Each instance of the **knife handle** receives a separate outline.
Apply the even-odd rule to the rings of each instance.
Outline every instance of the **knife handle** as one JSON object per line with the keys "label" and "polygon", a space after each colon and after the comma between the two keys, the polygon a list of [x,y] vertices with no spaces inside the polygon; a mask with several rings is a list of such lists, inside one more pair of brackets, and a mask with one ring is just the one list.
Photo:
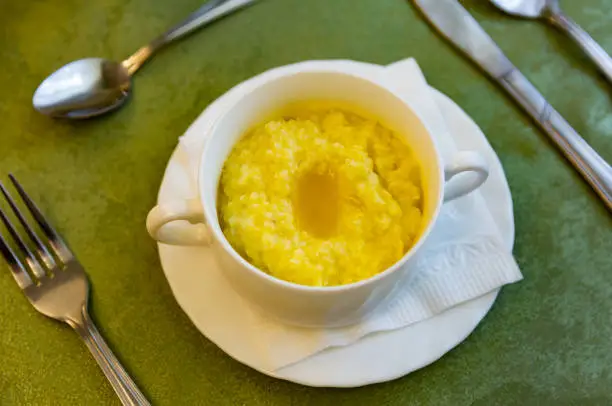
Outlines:
{"label": "knife handle", "polygon": [[533,85],[517,69],[513,69],[497,81],[508,91],[542,128],[565,156],[581,174],[604,202],[608,210],[612,212],[612,168],[569,124],[545,99]]}

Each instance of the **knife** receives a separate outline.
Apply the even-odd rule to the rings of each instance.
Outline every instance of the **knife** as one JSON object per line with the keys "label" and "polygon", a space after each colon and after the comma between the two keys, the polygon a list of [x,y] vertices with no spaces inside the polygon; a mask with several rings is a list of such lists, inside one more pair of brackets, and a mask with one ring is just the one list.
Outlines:
{"label": "knife", "polygon": [[457,0],[413,0],[430,24],[481,68],[509,93],[518,104],[533,118],[601,198],[608,210],[612,212],[612,168],[571,126],[545,99],[528,80],[510,61],[477,22]]}

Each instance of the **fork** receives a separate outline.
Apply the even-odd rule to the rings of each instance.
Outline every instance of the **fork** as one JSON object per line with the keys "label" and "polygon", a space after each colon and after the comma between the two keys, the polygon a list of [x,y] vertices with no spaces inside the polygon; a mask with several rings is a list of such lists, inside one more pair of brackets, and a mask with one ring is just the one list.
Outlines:
{"label": "fork", "polygon": [[7,242],[0,231],[0,249],[18,285],[35,309],[46,316],[68,324],[78,333],[104,373],[123,405],[150,405],[104,340],[88,313],[89,283],[84,269],[59,235],[49,223],[13,175],[9,174],[9,178],[44,236],[42,240],[30,225],[1,181],[0,190],[31,241],[31,245],[35,248],[36,256],[19,234],[0,206],[0,216],[21,255],[23,262]]}

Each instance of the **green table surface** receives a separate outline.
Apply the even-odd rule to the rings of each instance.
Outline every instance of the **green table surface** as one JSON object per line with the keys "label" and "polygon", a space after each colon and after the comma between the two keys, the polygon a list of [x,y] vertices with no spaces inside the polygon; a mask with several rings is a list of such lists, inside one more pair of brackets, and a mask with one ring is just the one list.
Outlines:
{"label": "green table surface", "polygon": [[[200,0],[0,0],[0,177],[5,183],[7,172],[15,173],[64,235],[86,268],[93,285],[92,314],[111,345],[153,404],[166,405],[588,405],[612,405],[612,223],[610,215],[589,188],[532,123],[499,89],[431,30],[408,1],[400,0],[262,0],[259,4],[198,33],[163,51],[137,75],[134,96],[122,111],[87,122],[54,121],[33,111],[31,95],[44,76],[68,61],[93,55],[120,59],[201,5]],[[313,389],[270,378],[234,361],[201,334],[177,305],[159,264],[156,246],[145,231],[144,219],[155,201],[164,167],[179,137],[206,106],[234,85],[269,68],[310,59],[346,58],[384,64],[410,56],[416,57],[430,84],[449,95],[478,123],[501,158],[513,193],[516,228],[515,255],[526,278],[520,283],[504,288],[490,313],[468,339],[436,363],[396,381],[354,389]],[[66,326],[43,317],[31,308],[7,270],[0,273],[0,405],[112,405],[120,403],[79,338]],[[612,89],[571,41],[544,24],[504,17],[483,0],[463,2],[512,60],[564,116],[608,161],[612,161]],[[612,53],[612,3],[607,0],[562,1],[568,13]]]}

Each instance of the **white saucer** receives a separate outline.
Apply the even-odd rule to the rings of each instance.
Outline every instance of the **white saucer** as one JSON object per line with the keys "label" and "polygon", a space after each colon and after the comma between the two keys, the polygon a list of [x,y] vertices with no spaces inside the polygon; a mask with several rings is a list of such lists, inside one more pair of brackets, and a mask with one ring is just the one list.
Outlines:
{"label": "white saucer", "polygon": [[[208,249],[203,247],[178,247],[159,244],[161,263],[176,300],[198,329],[231,357],[267,375],[311,386],[342,387],[355,387],[395,379],[434,362],[466,338],[486,314],[496,299],[498,290],[460,305],[434,317],[398,330],[370,335],[349,346],[328,349],[305,360],[275,371],[268,371],[258,365],[253,355],[257,350],[250,341],[241,321],[245,313],[239,309],[247,304],[239,300],[228,300],[233,292],[221,274]],[[514,240],[514,224],[511,196],[501,163],[482,132],[466,113],[445,95],[433,88],[434,97],[447,121],[453,124],[448,127],[459,149],[477,150],[487,158],[491,168],[489,180],[480,189],[499,229],[505,244],[511,251]],[[177,148],[169,161],[158,196],[159,202],[197,196],[190,181],[184,154]],[[239,97],[243,86],[259,79],[255,77],[233,89],[213,103],[197,118],[188,131],[207,125],[222,104],[234,97]],[[366,74],[380,74],[384,66],[345,61]]]}

